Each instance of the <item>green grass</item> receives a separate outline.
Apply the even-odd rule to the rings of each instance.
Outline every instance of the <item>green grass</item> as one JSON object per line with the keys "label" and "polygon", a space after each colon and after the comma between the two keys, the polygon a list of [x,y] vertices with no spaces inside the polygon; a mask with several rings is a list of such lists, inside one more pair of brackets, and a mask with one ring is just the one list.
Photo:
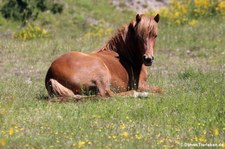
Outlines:
{"label": "green grass", "polygon": [[[196,26],[191,27],[187,25],[181,26],[167,26],[162,19],[159,26],[159,34],[155,50],[155,62],[149,69],[150,74],[148,80],[149,84],[160,86],[163,90],[163,95],[150,96],[145,99],[139,99],[124,97],[114,97],[80,102],[50,103],[46,100],[47,94],[44,84],[45,75],[50,64],[57,56],[69,51],[81,51],[87,53],[101,47],[110,37],[116,29],[124,23],[128,23],[130,19],[135,17],[135,13],[127,11],[122,12],[113,10],[115,9],[104,1],[96,3],[92,8],[93,1],[74,1],[67,0],[68,7],[62,15],[53,16],[49,14],[42,15],[35,23],[49,30],[52,38],[39,39],[24,41],[15,39],[8,35],[0,35],[0,42],[0,148],[125,148],[178,148],[189,145],[210,144],[225,144],[225,108],[225,52],[225,20],[217,17],[207,20],[200,20]],[[106,22],[96,30],[109,28],[113,30],[111,34],[102,34],[95,36],[96,29],[92,29],[90,23],[85,18]],[[13,33],[19,30],[18,23],[4,21],[0,27],[2,33],[8,32]]]}

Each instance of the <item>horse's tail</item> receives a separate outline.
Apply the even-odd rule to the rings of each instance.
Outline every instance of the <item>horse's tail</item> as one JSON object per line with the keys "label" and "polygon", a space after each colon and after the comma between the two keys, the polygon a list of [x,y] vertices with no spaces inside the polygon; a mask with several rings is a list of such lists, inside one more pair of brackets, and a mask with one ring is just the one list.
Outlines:
{"label": "horse's tail", "polygon": [[49,79],[48,83],[47,81],[46,83],[46,87],[50,96],[53,97],[55,96],[57,98],[52,98],[48,101],[54,102],[58,102],[73,101],[78,101],[86,98],[90,98],[94,96],[92,96],[78,95],[74,94],[74,92],[66,87],[64,86],[56,80],[54,79]]}
{"label": "horse's tail", "polygon": [[51,99],[55,99],[52,97],[57,97],[58,99],[75,98],[77,100],[81,98],[79,96],[74,94],[73,91],[68,88],[64,86],[56,80],[54,79],[52,79],[52,73],[51,68],[50,68],[47,73],[45,80],[45,86]]}
{"label": "horse's tail", "polygon": [[74,95],[74,93],[72,91],[61,84],[56,80],[52,78],[53,74],[52,76],[52,72],[51,68],[50,68],[47,73],[46,75],[45,82],[45,86],[47,90],[50,97],[58,96],[59,97],[70,97]]}
{"label": "horse's tail", "polygon": [[57,81],[58,80],[52,79],[48,79],[50,80],[46,82],[46,87],[50,96],[53,97],[51,96],[66,97],[74,97],[75,93],[74,95],[73,91],[64,86]]}

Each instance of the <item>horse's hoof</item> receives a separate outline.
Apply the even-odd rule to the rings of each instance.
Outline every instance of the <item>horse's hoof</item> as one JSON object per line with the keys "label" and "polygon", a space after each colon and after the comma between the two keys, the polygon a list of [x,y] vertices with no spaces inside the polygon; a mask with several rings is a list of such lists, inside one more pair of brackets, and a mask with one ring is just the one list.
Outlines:
{"label": "horse's hoof", "polygon": [[135,91],[133,96],[136,98],[144,98],[148,97],[149,93],[147,92],[139,92]]}

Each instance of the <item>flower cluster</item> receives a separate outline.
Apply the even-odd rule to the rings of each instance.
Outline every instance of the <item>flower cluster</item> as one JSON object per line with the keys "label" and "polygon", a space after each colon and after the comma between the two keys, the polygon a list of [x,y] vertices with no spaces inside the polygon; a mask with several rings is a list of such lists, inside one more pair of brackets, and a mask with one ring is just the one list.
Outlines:
{"label": "flower cluster", "polygon": [[213,1],[209,0],[194,0],[194,15],[197,16],[202,16],[211,15],[213,9],[213,5],[214,5]]}
{"label": "flower cluster", "polygon": [[25,40],[28,40],[40,38],[44,38],[49,36],[49,33],[44,29],[38,26],[28,25],[28,26],[24,28],[24,29],[20,31],[15,33],[14,36],[14,38]]}
{"label": "flower cluster", "polygon": [[225,16],[225,1],[220,0],[218,3],[217,8],[216,6],[216,11],[220,13]]}
{"label": "flower cluster", "polygon": [[92,37],[102,37],[108,35],[110,35],[112,33],[112,29],[109,25],[108,23],[103,20],[101,20],[90,24],[90,29],[85,35],[85,36]]}
{"label": "flower cluster", "polygon": [[[134,120],[127,117],[126,120],[108,122],[103,120],[100,116],[93,115],[91,119],[91,123],[89,126],[90,130],[94,130],[91,132],[87,131],[85,127],[79,127],[79,129],[67,131],[63,130],[57,130],[47,125],[41,125],[37,128],[34,129],[32,128],[21,126],[12,126],[8,128],[0,128],[0,148],[13,148],[15,144],[16,144],[23,148],[79,148],[77,149],[86,148],[98,148],[98,146],[104,146],[104,148],[127,148],[125,146],[133,143],[139,146],[140,144],[148,146],[150,148],[160,147],[167,148],[178,148],[182,146],[186,146],[189,144],[205,144],[210,143],[210,140],[214,140],[213,144],[217,144],[221,143],[224,148],[225,144],[222,142],[217,142],[223,137],[225,132],[225,128],[211,127],[213,128],[207,128],[204,123],[199,123],[193,127],[187,128],[189,129],[184,129],[180,126],[176,126],[172,129],[168,129],[164,128],[157,124],[148,124],[150,125],[137,124]],[[34,135],[40,142],[32,141],[28,139],[33,137]],[[22,143],[17,141],[21,139],[25,140]],[[97,142],[96,139],[100,139]]]}
{"label": "flower cluster", "polygon": [[[171,2],[168,8],[165,8],[165,7],[160,10],[159,11],[160,15],[165,18],[178,25],[183,24],[188,24],[191,26],[197,24],[197,19],[202,18],[210,17],[211,16],[220,15],[225,16],[225,1],[221,0],[191,0],[193,1],[185,0],[171,0]],[[157,12],[150,12],[151,14],[154,13],[154,14]]]}

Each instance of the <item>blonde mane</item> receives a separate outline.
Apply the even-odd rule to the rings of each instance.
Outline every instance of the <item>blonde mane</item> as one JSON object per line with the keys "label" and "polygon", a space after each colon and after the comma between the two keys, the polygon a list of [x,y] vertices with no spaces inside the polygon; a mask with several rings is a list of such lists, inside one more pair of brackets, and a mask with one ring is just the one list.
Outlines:
{"label": "blonde mane", "polygon": [[117,30],[116,34],[107,42],[105,46],[98,51],[99,52],[107,50],[113,51],[117,53],[118,53],[118,55],[126,59],[132,63],[140,54],[141,49],[142,51],[142,47],[139,46],[138,42],[141,41],[146,41],[148,35],[149,36],[156,36],[157,32],[157,26],[156,28],[157,22],[153,19],[155,18],[143,15],[140,15],[141,19],[141,21],[136,18],[136,20],[133,20],[127,25],[122,26],[121,28]]}

